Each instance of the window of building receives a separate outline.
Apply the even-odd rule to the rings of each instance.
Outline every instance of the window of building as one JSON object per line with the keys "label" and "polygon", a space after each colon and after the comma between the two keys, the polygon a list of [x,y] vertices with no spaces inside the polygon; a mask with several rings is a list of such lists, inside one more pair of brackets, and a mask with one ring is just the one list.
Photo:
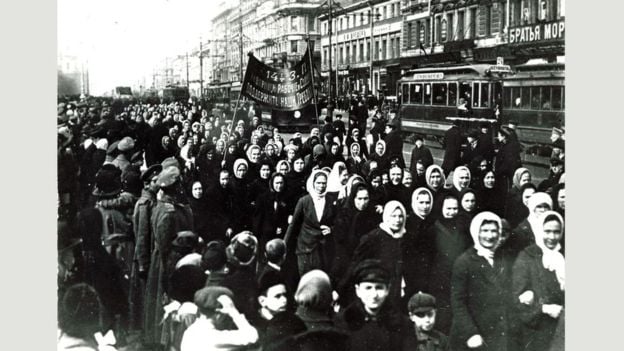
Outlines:
{"label": "window of building", "polygon": [[291,53],[297,53],[298,51],[298,46],[297,48],[298,41],[294,40],[292,40],[291,43]]}
{"label": "window of building", "polygon": [[396,47],[396,57],[400,57],[400,47],[401,49],[400,42],[400,37],[397,37],[395,41]]}
{"label": "window of building", "polygon": [[343,28],[343,18],[340,18],[340,20],[338,30],[342,30]]}
{"label": "window of building", "polygon": [[431,46],[431,21],[428,17],[425,23],[425,45],[427,46]]}
{"label": "window of building", "polygon": [[374,59],[377,60],[379,59],[380,48],[380,44],[379,40],[375,40],[375,48]]}
{"label": "window of building", "polygon": [[407,26],[406,34],[407,46],[408,48],[412,47],[412,23],[408,21]]}
{"label": "window of building", "polygon": [[415,104],[422,104],[422,84],[410,84],[410,95],[409,93],[410,99],[410,103]]}
{"label": "window of building", "polygon": [[351,60],[350,53],[350,48],[348,44],[346,47],[346,53],[345,62],[346,64],[350,63],[350,58]]}
{"label": "window of building", "polygon": [[357,56],[356,58],[357,50],[357,46],[356,42],[353,42],[352,47],[352,62],[357,62]]}
{"label": "window of building", "polygon": [[324,49],[323,54],[323,64],[326,65],[328,61],[327,62],[328,58],[328,53],[327,49]]}
{"label": "window of building", "polygon": [[382,54],[381,52],[382,57],[382,61],[383,60],[387,59],[387,40],[383,38],[381,46]]}
{"label": "window of building", "polygon": [[434,42],[437,43],[441,43],[441,16],[436,16],[435,18],[434,27],[435,25],[434,32]]}
{"label": "window of building", "polygon": [[387,17],[387,6],[383,6],[383,12],[382,12],[383,14],[381,18],[379,19],[386,19]]}
{"label": "window of building", "polygon": [[393,18],[395,15],[395,5],[394,3],[390,5],[390,18]]}
{"label": "window of building", "polygon": [[433,105],[446,105],[447,103],[447,87],[446,83],[433,83],[432,87],[433,91]]}
{"label": "window of building", "polygon": [[395,56],[394,49],[395,43],[395,38],[393,37],[391,38],[390,39],[390,47],[389,58],[394,58]]}
{"label": "window of building", "polygon": [[474,7],[469,10],[470,15],[469,22],[470,20],[468,38],[475,38],[476,36],[476,31],[477,15],[477,11],[476,7]]}
{"label": "window of building", "polygon": [[298,20],[297,16],[291,16],[290,27],[291,25],[291,31],[297,32],[299,31]]}
{"label": "window of building", "polygon": [[311,31],[315,31],[316,29],[316,18],[312,16],[309,16],[308,19],[308,30]]}
{"label": "window of building", "polygon": [[418,41],[419,47],[420,45],[421,44],[425,45],[425,23],[421,21],[420,23]]}
{"label": "window of building", "polygon": [[338,52],[340,52],[339,59],[339,64],[343,64],[343,49],[344,48],[340,47],[340,51]]}
{"label": "window of building", "polygon": [[490,36],[491,34],[491,12],[492,6],[490,5],[484,7],[485,13],[485,34],[486,36]]}
{"label": "window of building", "polygon": [[464,11],[458,11],[458,15],[457,22],[458,20],[457,26],[458,40],[463,40],[464,38]]}
{"label": "window of building", "polygon": [[447,19],[445,18],[444,17],[441,21],[441,23],[440,28],[441,26],[440,33],[440,42],[446,42],[448,36]]}
{"label": "window of building", "polygon": [[359,50],[358,61],[360,62],[364,61],[364,45],[362,41],[360,41],[359,46]]}
{"label": "window of building", "polygon": [[449,13],[447,16],[447,40],[445,41],[453,41],[455,37],[453,17],[454,17],[452,13]]}

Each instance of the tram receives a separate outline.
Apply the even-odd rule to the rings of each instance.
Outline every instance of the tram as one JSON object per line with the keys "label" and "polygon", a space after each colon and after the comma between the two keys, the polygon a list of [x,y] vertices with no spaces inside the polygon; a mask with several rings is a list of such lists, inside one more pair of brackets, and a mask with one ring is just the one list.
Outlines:
{"label": "tram", "polygon": [[497,66],[478,64],[423,68],[407,71],[397,83],[397,95],[400,103],[399,116],[401,118],[403,131],[423,133],[440,138],[456,118],[464,122],[464,128],[474,128],[481,122],[500,124],[512,121],[518,122],[517,133],[520,141],[525,144],[550,144],[551,127],[564,125],[564,63],[538,64],[526,63],[506,72],[499,71]]}

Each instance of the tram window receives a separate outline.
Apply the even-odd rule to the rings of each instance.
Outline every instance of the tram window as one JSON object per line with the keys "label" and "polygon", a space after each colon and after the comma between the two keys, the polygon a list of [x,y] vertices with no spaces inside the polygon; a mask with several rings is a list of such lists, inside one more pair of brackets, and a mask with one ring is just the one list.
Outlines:
{"label": "tram window", "polygon": [[409,85],[407,84],[402,84],[402,103],[408,103],[409,99]]}
{"label": "tram window", "polygon": [[512,107],[513,109],[517,109],[521,108],[522,103],[522,99],[520,95],[520,88],[518,87],[512,87],[511,90],[511,95]]}
{"label": "tram window", "polygon": [[456,106],[457,104],[457,83],[449,83],[448,88],[448,105],[451,106]]}
{"label": "tram window", "polygon": [[415,104],[422,104],[422,84],[410,84],[410,103]]}
{"label": "tram window", "polygon": [[555,110],[561,110],[562,108],[562,88],[560,87],[552,87],[552,109]]}
{"label": "tram window", "polygon": [[432,86],[434,99],[433,97],[433,104],[436,105],[446,105],[447,97],[447,90],[446,83],[434,83]]}
{"label": "tram window", "polygon": [[503,90],[503,107],[506,108],[511,108],[512,104],[511,103],[512,99],[511,98],[511,92],[512,88],[506,88],[504,89]]}
{"label": "tram window", "polygon": [[424,86],[425,90],[424,95],[424,104],[426,105],[430,105],[431,103],[431,97],[432,93],[431,88],[431,84],[429,83],[425,83]]}
{"label": "tram window", "polygon": [[500,82],[497,82],[490,85],[492,90],[491,94],[491,98],[490,100],[491,102],[490,107],[495,107],[497,103],[498,105],[499,103],[499,107],[502,102],[502,86]]}
{"label": "tram window", "polygon": [[459,88],[459,98],[463,98],[469,102],[472,101],[472,84],[464,82],[461,82]]}
{"label": "tram window", "polygon": [[531,90],[531,109],[536,110],[542,109],[541,108],[541,103],[540,105],[541,100],[540,95],[540,87],[532,87]]}
{"label": "tram window", "polygon": [[551,87],[542,87],[541,92],[541,109],[544,110],[550,110],[552,109],[551,98]]}
{"label": "tram window", "polygon": [[473,85],[473,89],[474,95],[472,99],[472,106],[474,107],[478,107],[479,105],[479,91],[480,93],[479,84],[481,83],[477,82],[474,82]]}
{"label": "tram window", "polygon": [[489,84],[487,83],[481,83],[480,100],[481,101],[480,106],[483,107],[490,107],[489,102]]}
{"label": "tram window", "polygon": [[530,95],[530,88],[528,87],[522,87],[521,90],[521,98],[522,96],[520,108],[525,109],[529,109],[530,107],[531,96]]}

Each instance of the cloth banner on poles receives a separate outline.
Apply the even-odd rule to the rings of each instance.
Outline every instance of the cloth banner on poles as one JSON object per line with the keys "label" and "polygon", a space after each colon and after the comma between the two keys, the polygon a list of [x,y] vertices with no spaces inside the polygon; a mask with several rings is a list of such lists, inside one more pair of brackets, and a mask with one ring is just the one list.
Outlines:
{"label": "cloth banner on poles", "polygon": [[292,111],[299,110],[313,102],[313,88],[309,56],[309,49],[306,52],[300,61],[292,67],[288,68],[274,68],[266,65],[250,54],[242,87],[241,94],[263,105],[270,107],[271,109],[283,111]]}

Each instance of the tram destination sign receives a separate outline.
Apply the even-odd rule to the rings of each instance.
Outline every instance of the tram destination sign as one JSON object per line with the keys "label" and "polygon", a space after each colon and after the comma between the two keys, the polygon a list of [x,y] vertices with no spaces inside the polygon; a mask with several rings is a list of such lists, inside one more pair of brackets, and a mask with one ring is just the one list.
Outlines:
{"label": "tram destination sign", "polygon": [[243,84],[241,94],[263,105],[268,106],[272,109],[284,111],[293,111],[298,110],[306,106],[312,102],[313,94],[313,88],[309,54],[309,50],[307,50],[301,61],[289,68],[274,68],[264,64],[250,54]]}
{"label": "tram destination sign", "polygon": [[440,72],[435,72],[433,73],[417,73],[413,75],[413,79],[416,80],[439,80],[444,79],[444,73]]}
{"label": "tram destination sign", "polygon": [[565,22],[563,19],[556,21],[546,22],[535,24],[512,27],[509,30],[508,44],[519,44],[540,42],[556,40],[560,40],[565,38]]}

